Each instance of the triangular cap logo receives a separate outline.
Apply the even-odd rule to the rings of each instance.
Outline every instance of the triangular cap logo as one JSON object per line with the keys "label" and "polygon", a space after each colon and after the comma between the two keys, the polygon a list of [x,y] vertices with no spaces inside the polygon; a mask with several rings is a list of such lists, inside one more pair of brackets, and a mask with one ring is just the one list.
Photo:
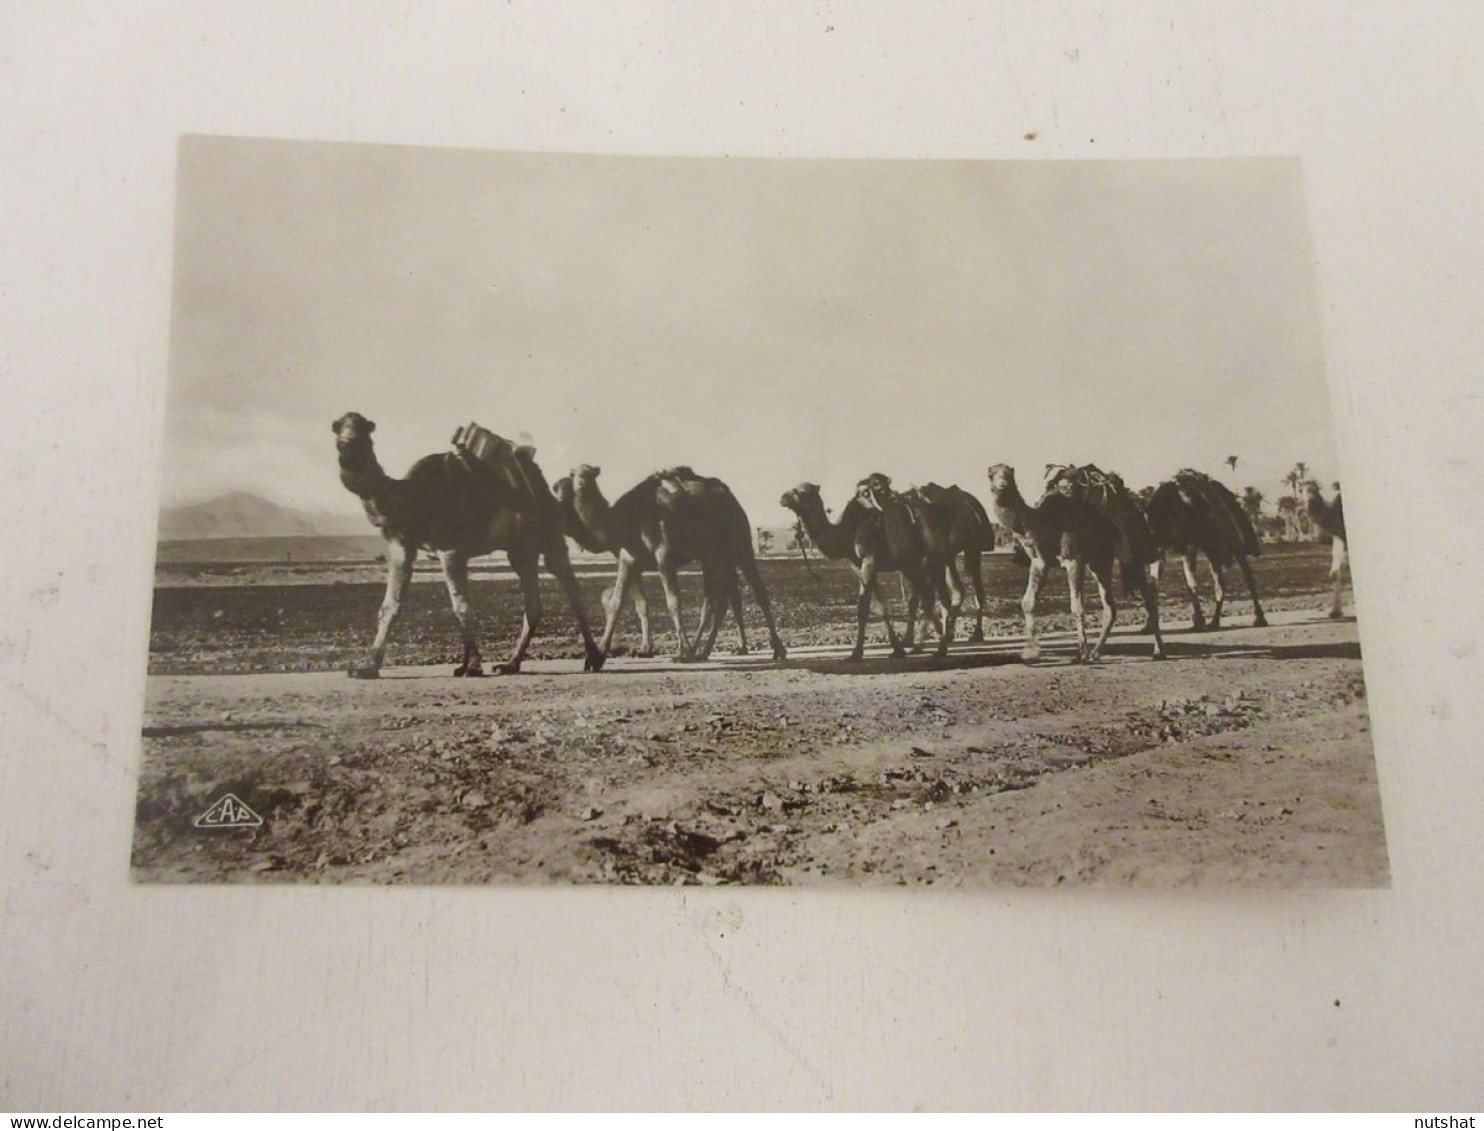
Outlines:
{"label": "triangular cap logo", "polygon": [[235,795],[228,793],[219,799],[193,821],[193,826],[201,828],[225,828],[254,827],[263,825],[263,819]]}

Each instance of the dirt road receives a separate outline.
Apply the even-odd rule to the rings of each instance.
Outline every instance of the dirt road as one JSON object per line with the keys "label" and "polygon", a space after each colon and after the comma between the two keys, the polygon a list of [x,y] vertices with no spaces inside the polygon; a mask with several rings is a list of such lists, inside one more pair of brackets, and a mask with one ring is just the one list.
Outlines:
{"label": "dirt road", "polygon": [[[798,649],[783,666],[759,657],[727,657],[700,666],[622,656],[593,676],[571,660],[534,662],[522,676],[456,681],[445,667],[389,669],[380,681],[353,681],[337,673],[151,677],[134,859],[140,880],[366,882],[544,882],[1346,886],[1385,883],[1387,867],[1355,624],[1292,611],[1275,615],[1272,628],[1171,633],[1168,662],[1150,662],[1144,638],[1120,632],[1104,663],[1075,667],[1056,646],[1038,666],[1021,665],[1014,640],[957,650],[947,663],[872,655],[852,666],[834,649]],[[256,828],[196,828],[192,820],[230,791],[264,820]]]}

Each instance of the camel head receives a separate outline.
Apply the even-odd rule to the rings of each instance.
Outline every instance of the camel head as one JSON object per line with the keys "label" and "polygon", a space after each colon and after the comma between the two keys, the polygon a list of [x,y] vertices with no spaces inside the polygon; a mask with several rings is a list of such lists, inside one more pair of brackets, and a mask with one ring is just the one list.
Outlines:
{"label": "camel head", "polygon": [[1003,463],[997,463],[988,468],[987,475],[992,491],[997,495],[1004,493],[1014,493],[1018,491],[1013,467]]}
{"label": "camel head", "polygon": [[572,504],[580,490],[589,494],[596,490],[596,482],[601,472],[600,468],[594,465],[582,464],[553,484],[553,494],[564,506]]}
{"label": "camel head", "polygon": [[1140,498],[1152,533],[1157,543],[1168,548],[1175,549],[1186,539],[1190,527],[1192,511],[1187,492],[1176,480],[1167,480],[1153,488],[1146,488],[1148,498]]}
{"label": "camel head", "polygon": [[876,472],[859,481],[856,490],[855,498],[865,506],[878,512],[884,511],[887,503],[893,496],[890,477],[882,473]]}
{"label": "camel head", "polygon": [[356,412],[347,412],[332,423],[332,431],[335,435],[337,450],[343,452],[353,447],[369,448],[371,444],[370,436],[375,430],[375,423]]}
{"label": "camel head", "polygon": [[606,552],[611,549],[603,517],[608,507],[595,487],[601,469],[595,466],[582,464],[553,484],[553,493],[562,511],[567,536],[588,552]]}
{"label": "camel head", "polygon": [[589,487],[595,484],[601,473],[601,468],[595,465],[581,464],[572,472],[570,478],[575,486]]}
{"label": "camel head", "polygon": [[781,506],[801,516],[806,510],[816,509],[823,510],[820,485],[806,482],[784,493],[779,500]]}

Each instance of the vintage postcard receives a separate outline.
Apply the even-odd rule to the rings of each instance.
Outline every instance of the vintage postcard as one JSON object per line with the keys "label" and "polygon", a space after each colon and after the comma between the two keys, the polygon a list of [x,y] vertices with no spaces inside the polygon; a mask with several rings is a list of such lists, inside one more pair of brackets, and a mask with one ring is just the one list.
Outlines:
{"label": "vintage postcard", "polygon": [[188,137],[179,144],[171,367],[133,874],[145,882],[1376,887],[1389,879],[1298,160],[983,162],[614,157]]}

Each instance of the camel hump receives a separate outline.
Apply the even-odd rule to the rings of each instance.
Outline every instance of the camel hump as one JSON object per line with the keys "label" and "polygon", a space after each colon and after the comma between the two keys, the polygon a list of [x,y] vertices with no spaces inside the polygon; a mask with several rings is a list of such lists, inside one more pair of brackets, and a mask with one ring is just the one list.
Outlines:
{"label": "camel hump", "polygon": [[972,493],[956,485],[945,488],[945,495],[958,506],[963,508],[966,512],[972,515],[974,522],[982,527],[983,532],[988,533],[993,530],[993,523],[986,509],[980,500]]}
{"label": "camel hump", "polygon": [[1262,548],[1254,526],[1235,495],[1221,482],[1201,472],[1186,468],[1177,473],[1175,480],[1182,491],[1198,499],[1204,508],[1207,518],[1230,550],[1250,557],[1262,555]]}

